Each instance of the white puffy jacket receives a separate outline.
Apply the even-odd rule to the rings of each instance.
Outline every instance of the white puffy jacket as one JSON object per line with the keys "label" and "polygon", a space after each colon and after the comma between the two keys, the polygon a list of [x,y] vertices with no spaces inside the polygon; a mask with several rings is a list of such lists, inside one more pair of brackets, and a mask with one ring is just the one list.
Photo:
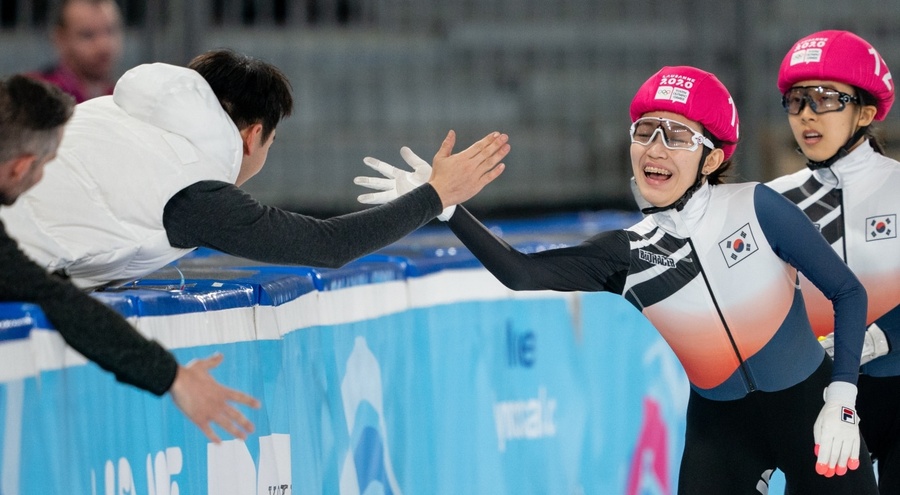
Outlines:
{"label": "white puffy jacket", "polygon": [[235,183],[241,165],[242,143],[238,129],[223,109],[206,81],[196,72],[186,68],[157,63],[135,67],[121,77],[112,96],[96,98],[78,105],[71,120],[66,126],[57,157],[46,166],[44,179],[11,207],[2,209],[0,216],[10,234],[30,257],[49,271],[64,270],[79,287],[93,287],[112,281],[125,282],[150,273],[181,257],[189,250],[170,247],[163,225],[163,210],[170,198],[183,188],[202,180],[218,180]]}

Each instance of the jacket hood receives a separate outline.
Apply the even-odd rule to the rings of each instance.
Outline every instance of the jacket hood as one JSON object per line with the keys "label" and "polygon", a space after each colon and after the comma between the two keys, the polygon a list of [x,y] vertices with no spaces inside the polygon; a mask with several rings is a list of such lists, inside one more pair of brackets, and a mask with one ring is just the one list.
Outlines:
{"label": "jacket hood", "polygon": [[202,76],[192,69],[161,63],[139,65],[129,70],[117,82],[113,95],[113,102],[132,117],[166,131],[184,137],[202,152],[217,162],[233,168],[233,178],[237,178],[243,154],[243,145],[238,129],[222,107],[211,88]]}

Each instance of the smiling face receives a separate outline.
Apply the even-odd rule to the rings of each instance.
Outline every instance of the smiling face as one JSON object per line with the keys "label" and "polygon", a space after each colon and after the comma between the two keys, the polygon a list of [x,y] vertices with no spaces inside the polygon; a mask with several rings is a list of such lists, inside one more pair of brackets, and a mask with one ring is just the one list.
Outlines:
{"label": "smiling face", "polygon": [[[659,207],[668,206],[675,202],[695,183],[703,148],[702,146],[693,151],[668,149],[663,143],[661,138],[658,134],[648,145],[632,143],[630,151],[634,177],[641,194],[652,205]],[[672,112],[650,112],[640,116],[671,119],[679,122],[698,132],[702,132],[703,128],[699,123]],[[709,173],[719,166],[717,162],[713,167],[714,160],[707,159],[704,172]],[[721,157],[721,150],[717,149],[710,153],[709,158]]]}
{"label": "smiling face", "polygon": [[[846,104],[844,110],[815,114],[808,103],[797,115],[787,115],[792,133],[802,152],[809,160],[817,162],[824,161],[834,156],[860,126],[868,125],[872,122],[876,110],[875,106],[862,106],[851,102]],[[856,91],[852,86],[834,81],[806,80],[795,83],[792,87],[813,86],[820,86],[856,96]],[[859,144],[855,143],[851,149]]]}

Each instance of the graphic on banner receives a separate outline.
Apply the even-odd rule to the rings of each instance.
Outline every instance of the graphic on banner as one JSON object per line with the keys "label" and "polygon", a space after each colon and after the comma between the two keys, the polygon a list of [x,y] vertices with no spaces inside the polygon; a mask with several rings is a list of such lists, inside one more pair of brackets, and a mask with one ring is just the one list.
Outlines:
{"label": "graphic on banner", "polygon": [[535,335],[533,331],[527,330],[517,332],[513,326],[512,321],[507,321],[506,330],[507,358],[509,367],[515,367],[519,366],[527,368],[531,368],[534,364],[536,359],[536,350]]}
{"label": "graphic on banner", "polygon": [[896,227],[896,214],[891,214],[871,217],[866,219],[867,237],[866,241],[873,241],[893,238],[897,238]]}
{"label": "graphic on banner", "polygon": [[[182,448],[176,446],[167,448],[154,454],[147,454],[145,462],[146,466],[146,493],[153,495],[178,495],[180,492],[178,483],[172,478],[181,473],[183,466]],[[131,465],[126,458],[122,457],[115,462],[107,460],[104,465],[104,495],[133,494],[138,493],[134,475]],[[97,495],[96,474],[92,468],[91,473],[92,494]]]}
{"label": "graphic on banner", "polygon": [[292,493],[290,434],[273,434],[259,438],[259,466],[258,470],[245,442],[237,439],[223,441],[219,444],[207,443],[207,472],[208,488],[207,493],[221,495],[244,495],[248,494],[267,495],[287,495]]}
{"label": "graphic on banner", "polygon": [[391,463],[391,457],[386,434],[387,430],[383,412],[383,393],[380,366],[375,356],[368,347],[364,337],[358,336],[355,340],[353,349],[346,363],[346,372],[341,384],[341,389],[345,418],[350,439],[350,445],[344,460],[340,478],[340,495],[358,495],[366,493],[381,493],[385,495],[397,495],[401,494]]}
{"label": "graphic on banner", "polygon": [[670,462],[668,455],[668,427],[661,417],[660,406],[652,397],[645,397],[643,407],[643,419],[628,478],[627,495],[670,495],[670,491],[668,470]]}
{"label": "graphic on banner", "polygon": [[493,409],[498,442],[498,451],[502,452],[506,450],[507,441],[517,439],[536,439],[556,436],[557,428],[554,417],[557,405],[556,399],[547,397],[547,390],[543,387],[539,387],[537,398],[514,401],[500,401],[494,404]]}

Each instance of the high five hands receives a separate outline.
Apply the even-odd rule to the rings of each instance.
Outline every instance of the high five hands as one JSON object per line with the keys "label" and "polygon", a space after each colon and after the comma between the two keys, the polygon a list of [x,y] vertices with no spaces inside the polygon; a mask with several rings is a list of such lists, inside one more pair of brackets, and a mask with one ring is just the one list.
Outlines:
{"label": "high five hands", "polygon": [[407,147],[401,148],[401,156],[413,170],[402,170],[380,160],[370,157],[364,158],[364,163],[386,177],[380,178],[359,176],[354,179],[354,183],[380,192],[363,194],[358,197],[358,201],[365,204],[381,204],[392,200],[426,183],[430,183],[441,199],[444,211],[440,217],[444,221],[452,215],[455,206],[473,197],[486,185],[498,177],[506,167],[501,162],[510,150],[507,134],[492,132],[465,150],[451,155],[456,139],[455,133],[451,129],[433,160],[433,166],[421,159]]}

